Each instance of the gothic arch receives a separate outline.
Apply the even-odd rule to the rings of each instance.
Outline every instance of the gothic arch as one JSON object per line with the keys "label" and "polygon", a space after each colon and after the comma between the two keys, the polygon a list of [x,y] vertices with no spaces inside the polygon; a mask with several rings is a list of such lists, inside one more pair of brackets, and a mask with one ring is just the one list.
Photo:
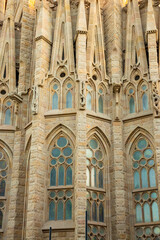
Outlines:
{"label": "gothic arch", "polygon": [[3,148],[3,149],[6,153],[9,159],[10,165],[11,168],[12,166],[12,161],[11,161],[13,157],[13,151],[12,150],[7,143],[5,143],[1,138],[0,141],[0,147]]}
{"label": "gothic arch", "polygon": [[72,130],[68,127],[62,124],[58,124],[57,126],[52,128],[48,133],[46,136],[46,140],[48,143],[48,148],[49,148],[54,138],[60,134],[63,133],[69,138],[73,146],[76,144],[74,144],[75,140],[75,136]]}
{"label": "gothic arch", "polygon": [[127,151],[127,154],[129,154],[130,150],[131,149],[133,144],[140,136],[144,136],[146,138],[150,141],[153,147],[154,147],[154,139],[150,132],[149,132],[145,129],[141,127],[138,126],[138,127],[133,130],[128,137],[125,142],[125,146]]}

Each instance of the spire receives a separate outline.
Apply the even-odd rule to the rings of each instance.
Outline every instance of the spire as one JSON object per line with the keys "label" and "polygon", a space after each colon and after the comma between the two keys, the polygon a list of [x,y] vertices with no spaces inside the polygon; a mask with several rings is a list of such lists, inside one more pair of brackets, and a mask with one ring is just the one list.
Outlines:
{"label": "spire", "polygon": [[80,0],[78,11],[77,24],[76,31],[79,32],[77,31],[82,31],[87,32],[87,25],[86,20],[85,9],[84,0]]}
{"label": "spire", "polygon": [[70,1],[68,0],[60,0],[58,4],[58,8],[57,11],[55,28],[54,33],[54,37],[52,53],[50,70],[53,75],[55,75],[57,70],[58,65],[67,65],[70,73],[74,73],[74,61],[73,46],[72,27],[71,17],[70,6]]}
{"label": "spire", "polygon": [[[146,33],[148,34],[150,32],[156,32],[157,34],[157,31],[155,19],[153,7],[152,2],[152,0],[148,0],[148,4],[147,17],[147,26],[146,30],[147,28]],[[157,36],[158,38],[158,35]]]}

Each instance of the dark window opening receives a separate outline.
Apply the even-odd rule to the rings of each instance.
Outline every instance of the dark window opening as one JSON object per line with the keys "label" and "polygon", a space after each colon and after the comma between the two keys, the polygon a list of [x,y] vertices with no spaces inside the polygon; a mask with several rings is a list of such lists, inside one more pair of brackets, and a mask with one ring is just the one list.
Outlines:
{"label": "dark window opening", "polygon": [[6,76],[6,64],[5,67],[3,77],[5,80]]}
{"label": "dark window opening", "polygon": [[16,70],[16,87],[18,87],[19,81],[19,72],[17,68]]}

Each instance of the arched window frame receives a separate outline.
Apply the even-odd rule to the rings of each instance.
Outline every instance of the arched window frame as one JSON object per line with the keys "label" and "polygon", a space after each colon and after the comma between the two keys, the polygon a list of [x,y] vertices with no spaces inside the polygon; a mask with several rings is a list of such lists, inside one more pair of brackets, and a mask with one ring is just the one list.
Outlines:
{"label": "arched window frame", "polygon": [[[50,87],[50,105],[49,109],[54,110],[62,109],[61,108],[61,87],[60,82],[56,79],[55,79],[51,82]],[[58,108],[54,109],[53,106],[53,97],[55,93],[58,95]]]}
{"label": "arched window frame", "polygon": [[[62,95],[63,99],[63,109],[71,109],[75,108],[75,86],[74,82],[71,78],[67,78],[64,82],[62,87],[63,89],[63,97]],[[67,107],[67,94],[70,92],[72,96],[72,107]]]}
{"label": "arched window frame", "polygon": [[[96,99],[95,86],[90,80],[89,83],[86,84],[86,109],[90,111],[95,111],[96,107]],[[88,109],[87,106],[88,105],[87,100],[87,95],[90,94],[91,96],[91,109]]]}
{"label": "arched window frame", "polygon": [[[155,203],[159,206],[158,189],[157,184],[154,188],[149,185],[149,173],[150,169],[154,168],[155,173],[156,177],[156,184],[157,182],[157,174],[156,161],[155,150],[152,141],[146,136],[141,134],[136,138],[131,147],[130,155],[130,159],[132,166],[132,187],[131,192],[132,190],[133,205],[132,209],[134,209],[134,220],[135,224],[134,225],[135,233],[136,237],[141,237],[139,236],[145,235],[147,239],[147,237],[151,236],[151,233],[155,234],[154,236],[157,236],[154,232],[155,231],[154,229],[158,227],[160,232],[160,229],[158,225],[159,221],[155,222],[153,218],[154,218],[153,213],[152,204]],[[141,175],[140,178],[140,188],[138,189],[134,189],[134,172],[138,170],[139,174],[144,167],[147,169],[148,187],[143,188],[141,184],[142,184]],[[144,207],[145,203],[148,203],[150,214],[151,221],[149,223],[146,218],[146,222],[145,223]],[[138,221],[139,217],[137,218],[136,211],[136,206],[138,206],[138,203],[140,207],[141,205],[142,216],[140,221]],[[142,149],[140,149],[140,145],[141,146],[139,141],[141,140],[144,139],[147,141],[147,145]],[[139,156],[141,156],[139,160],[134,160],[133,160],[137,155],[137,159],[138,159],[138,153],[137,152],[134,156],[133,154],[137,151],[144,152],[144,154]],[[149,153],[150,151],[145,151],[148,149],[152,149],[153,153],[150,158],[148,154],[148,158],[144,157],[147,156],[147,152]],[[151,232],[150,235],[146,235],[145,231],[146,227]],[[151,164],[151,159],[155,160],[153,166],[149,165]],[[139,166],[140,167],[136,167],[135,163],[138,162]],[[146,162],[144,165],[144,160],[146,160]],[[158,208],[159,213],[160,215],[160,211]],[[138,214],[140,212],[138,211],[137,211]],[[153,233],[152,231],[152,227],[153,228]],[[142,145],[142,140],[141,143]]]}
{"label": "arched window frame", "polygon": [[[8,203],[8,193],[10,189],[10,180],[11,176],[10,171],[11,170],[10,165],[10,155],[9,157],[8,152],[1,144],[0,142],[0,184],[1,182],[1,181],[5,181],[5,188],[4,195],[3,193],[0,197],[0,210],[2,213],[2,222],[0,230],[2,230],[3,231],[6,220],[5,221],[7,213],[6,210]],[[0,191],[1,193],[1,188]],[[5,161],[5,165],[4,163]]]}
{"label": "arched window frame", "polygon": [[[137,100],[136,93],[136,89],[133,84],[129,84],[129,86],[127,88],[127,103],[128,105],[127,110],[128,114],[132,114],[137,112]],[[133,112],[131,112],[130,103],[131,98],[135,99],[134,100],[134,105],[135,111]]]}
{"label": "arched window frame", "polygon": [[[88,218],[89,228],[90,229],[88,234],[89,238],[91,236],[90,234],[94,235],[94,223],[101,223],[101,221],[102,215],[100,218],[100,206],[103,206],[103,213],[102,213],[105,223],[106,211],[105,199],[106,193],[106,185],[105,181],[106,173],[106,161],[107,155],[104,147],[101,141],[97,135],[98,134],[93,134],[88,138],[88,142],[86,152],[86,161],[87,168],[89,171],[90,178],[89,185],[88,187],[87,185],[87,211],[89,219]],[[103,171],[103,188],[99,188],[97,184],[97,186],[92,186],[91,181],[91,172],[94,167],[96,167],[96,165],[92,164],[92,159],[94,159],[95,153],[94,156],[90,157],[92,155],[88,156],[89,152],[87,154],[87,149],[89,149],[93,150],[94,149],[90,147],[91,142],[90,141],[92,140],[96,140],[98,144],[96,148],[96,143],[95,145],[94,152],[100,151],[99,150],[99,148],[102,152],[102,157],[99,161],[100,162],[104,161],[103,162],[103,167],[101,168],[97,167],[96,170],[96,181],[98,185],[98,174],[102,169]],[[93,215],[93,206],[96,206],[97,217],[95,218],[97,219],[95,222],[95,219]],[[106,232],[105,233],[105,228],[101,227],[103,228],[101,229],[103,232],[102,237],[104,237]],[[97,163],[98,164],[98,160]]]}
{"label": "arched window frame", "polygon": [[[147,81],[142,80],[138,85],[138,95],[139,111],[146,111],[150,109],[150,102],[149,89]],[[143,107],[143,95],[146,94],[148,101],[148,109],[145,110]]]}
{"label": "arched window frame", "polygon": [[[61,219],[58,220],[58,204],[61,200],[63,203],[63,217],[61,220],[65,221],[66,220],[72,220],[73,218],[73,203],[74,187],[73,189],[74,181],[74,148],[73,141],[65,134],[61,132],[52,140],[52,141],[49,148],[49,163],[48,176],[49,174],[48,183],[49,187],[48,188],[48,197],[49,195],[48,202],[48,213],[49,213],[48,218],[49,220],[58,221]],[[57,161],[56,165],[52,165],[52,160],[56,158],[57,157],[52,156],[52,150],[56,148],[58,148],[58,142],[57,142],[59,138],[63,138],[67,139],[67,143],[64,147],[60,147],[62,153],[68,146],[72,149],[72,154],[68,156],[66,156],[66,160],[65,162],[61,163]],[[58,176],[58,170],[60,166],[64,166],[64,185],[59,185]],[[53,168],[57,169],[56,170],[56,186],[51,186],[50,181],[50,174]],[[67,177],[66,173],[68,168],[72,168],[72,183],[71,185],[67,185],[67,181],[66,177]],[[50,219],[50,205],[51,201],[55,203],[55,219]],[[67,215],[67,201],[71,201],[72,206],[71,213]],[[71,216],[69,215],[71,214],[72,218],[68,219],[67,216]],[[57,160],[61,158],[61,153],[57,158],[58,159]],[[70,160],[68,159],[72,159],[72,163]]]}
{"label": "arched window frame", "polygon": [[[97,99],[97,111],[98,113],[102,113],[105,114],[106,112],[106,101],[105,97],[107,93],[106,90],[106,89],[102,84],[98,86]],[[100,112],[99,109],[100,109],[99,102],[99,98],[102,97],[103,103],[103,112]]]}
{"label": "arched window frame", "polygon": [[[14,104],[12,100],[8,98],[7,97],[4,101],[3,110],[3,117],[2,121],[4,125],[13,125],[14,113]],[[11,116],[10,120],[10,124],[6,124],[5,120],[6,118],[6,111],[9,110],[10,110]]]}

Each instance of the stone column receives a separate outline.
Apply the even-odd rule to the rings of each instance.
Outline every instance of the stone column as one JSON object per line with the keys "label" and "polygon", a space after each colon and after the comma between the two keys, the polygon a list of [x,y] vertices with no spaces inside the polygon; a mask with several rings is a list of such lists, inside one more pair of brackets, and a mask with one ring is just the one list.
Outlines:
{"label": "stone column", "polygon": [[31,154],[30,159],[30,163],[28,188],[28,206],[27,210],[26,231],[26,240],[42,240],[42,232],[41,230],[45,220],[44,204],[45,194],[45,187],[46,165],[46,153],[44,148],[45,140],[45,122],[44,113],[46,112],[47,104],[46,104],[48,96],[47,90],[45,86],[42,82],[44,82],[45,76],[49,69],[49,65],[51,48],[51,25],[49,10],[46,6],[44,1],[43,3],[42,1],[37,24],[36,39],[36,56],[35,63],[36,67],[35,74],[35,81],[32,108],[33,111],[32,129]]}
{"label": "stone column", "polygon": [[78,82],[78,93],[76,97],[79,104],[78,105],[76,124],[77,127],[76,132],[76,153],[75,174],[75,240],[85,240],[85,222],[86,200],[86,123],[85,100],[85,87],[86,75],[86,35],[87,31],[85,11],[84,0],[80,0],[79,7],[77,25],[76,51],[76,55]]}

